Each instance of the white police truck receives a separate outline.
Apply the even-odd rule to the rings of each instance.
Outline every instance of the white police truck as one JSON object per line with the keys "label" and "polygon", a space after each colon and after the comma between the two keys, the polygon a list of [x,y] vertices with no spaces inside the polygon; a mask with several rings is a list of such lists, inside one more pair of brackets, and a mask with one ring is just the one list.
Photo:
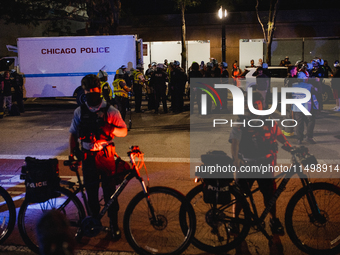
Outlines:
{"label": "white police truck", "polygon": [[115,36],[83,36],[61,37],[49,37],[17,38],[17,47],[7,46],[8,50],[17,52],[17,56],[11,57],[5,57],[0,59],[0,71],[15,69],[19,73],[24,74],[24,97],[28,98],[43,97],[76,97],[78,103],[81,103],[84,93],[80,85],[82,77],[88,74],[96,74],[101,70],[106,71],[109,76],[108,84],[112,84],[113,79],[117,69],[123,65],[129,70],[136,67],[137,63],[142,63],[143,54],[142,49],[142,40],[138,39],[136,35],[119,35]]}

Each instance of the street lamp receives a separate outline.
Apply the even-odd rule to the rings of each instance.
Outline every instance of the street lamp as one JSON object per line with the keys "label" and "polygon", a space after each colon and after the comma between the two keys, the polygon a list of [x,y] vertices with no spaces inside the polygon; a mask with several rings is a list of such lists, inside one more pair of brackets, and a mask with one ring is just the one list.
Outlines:
{"label": "street lamp", "polygon": [[227,15],[227,11],[225,8],[224,11],[222,6],[221,6],[218,12],[218,15],[221,20],[222,26],[222,62],[225,62],[226,58],[225,59],[226,51],[225,36],[225,25],[223,21],[223,20]]}

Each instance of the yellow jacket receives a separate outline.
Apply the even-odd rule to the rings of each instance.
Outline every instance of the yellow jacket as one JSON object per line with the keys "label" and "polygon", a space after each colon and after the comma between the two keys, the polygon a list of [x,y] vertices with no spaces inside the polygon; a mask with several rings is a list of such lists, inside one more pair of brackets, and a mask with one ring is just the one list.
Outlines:
{"label": "yellow jacket", "polygon": [[117,96],[128,98],[128,92],[124,90],[125,89],[120,86],[120,82],[122,82],[123,81],[125,85],[125,80],[123,79],[117,78],[119,79],[117,79],[113,81],[114,95]]}

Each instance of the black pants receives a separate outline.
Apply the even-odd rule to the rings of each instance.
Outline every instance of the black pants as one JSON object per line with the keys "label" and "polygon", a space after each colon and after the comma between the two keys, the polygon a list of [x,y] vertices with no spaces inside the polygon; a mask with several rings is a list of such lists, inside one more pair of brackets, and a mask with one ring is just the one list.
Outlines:
{"label": "black pants", "polygon": [[4,107],[3,109],[4,99],[3,95],[0,90],[0,118],[3,118],[4,114]]}
{"label": "black pants", "polygon": [[162,101],[163,109],[164,113],[166,113],[168,112],[167,105],[166,88],[161,88],[163,89],[156,90],[155,99],[155,111],[158,112],[158,108],[159,108],[160,101]]}
{"label": "black pants", "polygon": [[296,127],[295,128],[295,132],[298,140],[303,140],[304,126],[306,122],[307,130],[307,138],[313,138],[313,133],[315,125],[315,113],[311,113],[313,114],[309,116],[304,115],[304,113],[300,112],[293,112],[294,118],[297,122],[298,122]]}
{"label": "black pants", "polygon": [[133,89],[134,94],[135,98],[135,112],[140,112],[141,110],[142,94],[142,86],[138,84],[134,84]]}
{"label": "black pants", "polygon": [[119,110],[123,120],[125,121],[126,114],[126,110],[128,105],[128,100],[130,99],[123,97],[117,96],[115,97],[118,110]]}
{"label": "black pants", "polygon": [[[90,214],[94,217],[98,216],[100,209],[99,199],[98,195],[99,191],[99,180],[102,179],[102,186],[104,198],[104,201],[107,202],[111,196],[115,191],[116,184],[114,178],[108,176],[104,173],[96,170],[95,159],[95,153],[85,153],[85,158],[82,163],[83,174],[84,182],[88,198],[89,206],[91,211]],[[111,224],[116,225],[118,220],[118,214],[119,208],[118,199],[108,208],[108,216],[110,219]]]}

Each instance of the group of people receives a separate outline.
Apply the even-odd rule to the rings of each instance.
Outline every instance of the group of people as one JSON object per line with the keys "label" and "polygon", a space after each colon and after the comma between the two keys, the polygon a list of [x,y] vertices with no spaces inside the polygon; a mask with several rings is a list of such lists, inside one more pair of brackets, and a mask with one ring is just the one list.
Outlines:
{"label": "group of people", "polygon": [[[306,141],[311,144],[315,144],[316,142],[313,137],[316,115],[318,111],[323,109],[323,104],[322,95],[324,91],[323,79],[332,76],[331,86],[333,90],[333,95],[337,105],[331,110],[340,111],[339,97],[340,89],[340,82],[338,78],[340,77],[340,65],[338,60],[335,61],[333,70],[329,67],[327,61],[317,58],[312,59],[309,63],[305,62],[299,61],[294,65],[292,65],[288,56],[282,62],[282,66],[288,66],[288,75],[284,82],[286,87],[299,87],[304,88],[310,91],[312,95],[311,101],[304,106],[313,115],[307,116],[302,113],[300,109],[294,105],[291,107],[287,107],[287,113],[286,118],[296,120],[297,124],[294,134],[294,127],[284,127],[282,131],[285,136],[296,136],[299,145],[303,140],[304,125],[306,124],[307,128],[307,137]],[[267,64],[264,62],[262,66],[257,67],[256,74],[257,91],[261,94],[264,100],[263,106],[265,110],[268,106],[268,97],[270,90],[270,76]],[[300,95],[288,95],[290,98],[299,96]],[[292,122],[287,124],[287,126],[295,124]]]}
{"label": "group of people", "polygon": [[[20,115],[20,113],[24,112],[23,95],[23,76],[19,74],[15,71],[9,72],[11,71],[5,71],[2,77],[0,74],[0,119],[6,116],[10,115],[14,116],[16,115]],[[14,92],[13,94],[12,89]],[[15,104],[12,103],[15,102]]]}
{"label": "group of people", "polygon": [[160,103],[162,103],[163,109],[163,113],[168,113],[167,99],[171,96],[171,108],[172,112],[177,113],[184,111],[184,102],[183,98],[187,79],[187,77],[184,71],[180,66],[179,61],[175,61],[169,64],[165,60],[164,64],[160,63],[154,63],[150,64],[148,69],[144,73],[144,69],[141,64],[137,64],[136,69],[132,69],[128,72],[125,65],[121,66],[117,71],[113,83],[113,93],[107,81],[108,75],[105,71],[100,70],[97,76],[101,79],[102,87],[102,97],[113,105],[116,105],[122,116],[125,121],[126,111],[130,106],[129,98],[133,94],[135,101],[135,113],[142,113],[147,109],[142,109],[142,100],[143,94],[146,94],[147,102],[148,100],[147,110],[151,110],[155,113],[159,113],[159,109]]}

